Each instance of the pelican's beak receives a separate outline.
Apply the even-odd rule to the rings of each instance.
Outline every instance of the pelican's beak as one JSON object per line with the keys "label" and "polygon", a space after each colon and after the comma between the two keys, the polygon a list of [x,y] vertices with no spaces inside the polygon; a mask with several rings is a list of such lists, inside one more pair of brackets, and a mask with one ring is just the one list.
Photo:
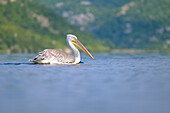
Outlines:
{"label": "pelican's beak", "polygon": [[77,46],[88,55],[93,59],[95,58],[90,54],[90,53],[83,45],[79,40],[75,39],[71,42]]}

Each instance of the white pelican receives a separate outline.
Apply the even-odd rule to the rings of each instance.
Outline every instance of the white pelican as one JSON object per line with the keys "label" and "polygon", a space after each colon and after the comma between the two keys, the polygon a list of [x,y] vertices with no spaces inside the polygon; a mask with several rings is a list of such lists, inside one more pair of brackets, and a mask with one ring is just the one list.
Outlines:
{"label": "white pelican", "polygon": [[46,49],[38,54],[35,58],[31,59],[30,61],[35,63],[56,64],[75,64],[80,63],[80,54],[79,50],[75,47],[75,45],[79,47],[81,49],[88,55],[93,59],[95,58],[90,54],[90,53],[81,43],[77,38],[75,35],[69,34],[67,36],[67,42],[69,46],[72,50],[74,53],[75,57],[74,57],[71,55],[60,50],[52,49]]}

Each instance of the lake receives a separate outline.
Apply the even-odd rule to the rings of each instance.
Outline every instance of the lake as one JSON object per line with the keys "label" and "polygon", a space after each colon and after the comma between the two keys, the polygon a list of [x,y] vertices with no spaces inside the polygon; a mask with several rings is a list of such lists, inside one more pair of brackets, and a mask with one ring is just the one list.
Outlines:
{"label": "lake", "polygon": [[170,113],[170,54],[94,54],[95,61],[84,54],[82,56],[82,61],[85,63],[74,65],[43,65],[30,63],[28,60],[34,57],[36,54],[15,54],[7,55],[0,55],[0,113]]}

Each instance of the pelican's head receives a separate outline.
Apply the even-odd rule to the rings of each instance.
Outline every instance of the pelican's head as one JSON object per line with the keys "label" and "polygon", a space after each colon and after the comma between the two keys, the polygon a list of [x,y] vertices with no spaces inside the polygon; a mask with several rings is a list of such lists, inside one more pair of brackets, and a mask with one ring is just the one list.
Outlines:
{"label": "pelican's head", "polygon": [[83,45],[77,38],[75,35],[69,34],[67,36],[67,41],[71,41],[71,43],[77,46],[88,55],[93,59],[95,58],[90,54],[90,53]]}

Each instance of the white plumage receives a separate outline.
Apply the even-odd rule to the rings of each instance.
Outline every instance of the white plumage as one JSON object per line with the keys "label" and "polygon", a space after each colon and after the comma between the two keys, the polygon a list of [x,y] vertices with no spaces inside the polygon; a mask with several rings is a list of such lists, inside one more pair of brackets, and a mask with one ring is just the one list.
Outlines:
{"label": "white plumage", "polygon": [[74,44],[78,46],[81,49],[93,59],[94,59],[93,57],[87,49],[80,43],[75,35],[70,34],[68,35],[67,36],[67,42],[70,48],[73,50],[75,57],[74,57],[71,55],[60,50],[52,49],[46,49],[38,54],[35,58],[34,58],[29,61],[36,63],[42,63],[55,64],[53,63],[60,64],[75,64],[80,63],[80,53],[78,49],[74,46]]}

